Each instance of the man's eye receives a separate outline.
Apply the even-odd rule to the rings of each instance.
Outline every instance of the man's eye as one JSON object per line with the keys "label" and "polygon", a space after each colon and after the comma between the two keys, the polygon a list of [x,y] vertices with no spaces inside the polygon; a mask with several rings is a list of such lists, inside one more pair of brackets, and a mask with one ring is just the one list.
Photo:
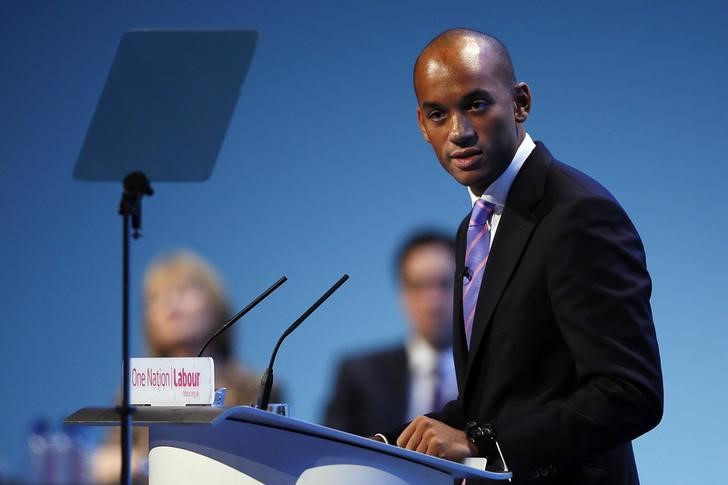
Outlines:
{"label": "man's eye", "polygon": [[482,100],[476,100],[471,103],[471,109],[475,110],[476,111],[482,111],[487,109],[489,105],[486,101]]}
{"label": "man's eye", "polygon": [[442,120],[445,116],[443,112],[436,110],[434,110],[430,112],[429,111],[428,118],[433,121],[438,121]]}

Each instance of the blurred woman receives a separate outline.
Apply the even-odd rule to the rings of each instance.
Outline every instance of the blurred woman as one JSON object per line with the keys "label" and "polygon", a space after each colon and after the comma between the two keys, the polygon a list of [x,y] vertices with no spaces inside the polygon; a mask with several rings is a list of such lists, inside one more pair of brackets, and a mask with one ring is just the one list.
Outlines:
{"label": "blurred woman", "polygon": [[[152,263],[148,269],[144,281],[144,297],[143,308],[145,329],[149,354],[154,357],[185,357],[196,356],[204,342],[231,316],[228,300],[219,278],[213,268],[193,253],[186,251],[177,251]],[[255,403],[260,379],[233,358],[232,333],[227,331],[216,338],[205,351],[205,356],[213,357],[215,364],[215,388],[227,387],[225,406]],[[94,456],[92,467],[94,480],[99,483],[118,483],[120,471],[120,436],[117,428]],[[133,428],[132,469],[135,476],[135,483],[144,483],[146,474],[144,464],[148,453],[148,428]],[[278,391],[274,389],[274,401],[279,401]]]}

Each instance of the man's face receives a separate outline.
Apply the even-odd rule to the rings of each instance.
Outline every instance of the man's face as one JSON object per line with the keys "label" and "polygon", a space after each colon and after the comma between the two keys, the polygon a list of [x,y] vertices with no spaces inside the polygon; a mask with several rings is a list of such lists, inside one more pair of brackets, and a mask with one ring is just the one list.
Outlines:
{"label": "man's face", "polygon": [[453,286],[455,267],[454,254],[446,245],[433,243],[413,248],[406,257],[401,268],[401,293],[402,303],[413,333],[420,335],[436,348],[443,348],[450,344],[452,337]]}
{"label": "man's face", "polygon": [[500,64],[492,53],[474,40],[465,38],[446,46],[437,47],[423,54],[415,72],[415,85],[418,101],[418,122],[425,139],[431,144],[440,163],[459,183],[472,188],[478,196],[503,172],[512,159],[523,136],[520,124],[526,119],[530,105],[530,92],[524,83],[509,87],[499,74]]}

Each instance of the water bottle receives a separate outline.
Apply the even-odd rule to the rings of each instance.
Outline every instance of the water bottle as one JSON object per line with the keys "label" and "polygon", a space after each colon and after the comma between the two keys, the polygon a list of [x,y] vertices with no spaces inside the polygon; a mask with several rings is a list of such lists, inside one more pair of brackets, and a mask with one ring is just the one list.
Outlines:
{"label": "water bottle", "polygon": [[49,449],[50,447],[50,427],[48,421],[44,419],[38,419],[33,424],[27,440],[28,463],[27,476],[27,483],[32,484],[41,484],[50,483],[51,475],[51,462]]}
{"label": "water bottle", "polygon": [[48,444],[48,483],[52,485],[64,485],[72,482],[68,482],[68,459],[70,447],[70,439],[62,428],[51,432]]}
{"label": "water bottle", "polygon": [[92,431],[88,428],[80,426],[66,426],[65,430],[68,437],[70,446],[67,455],[67,477],[68,483],[82,485],[91,483],[91,463],[95,442]]}

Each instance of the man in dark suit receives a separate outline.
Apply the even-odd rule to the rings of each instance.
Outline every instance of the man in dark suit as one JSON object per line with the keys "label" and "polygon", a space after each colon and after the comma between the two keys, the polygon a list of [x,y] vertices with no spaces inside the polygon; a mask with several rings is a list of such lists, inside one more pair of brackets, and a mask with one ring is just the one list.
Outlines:
{"label": "man in dark suit", "polygon": [[607,190],[582,173],[554,159],[543,144],[533,142],[524,127],[533,100],[528,85],[516,81],[509,53],[497,39],[476,31],[455,28],[436,37],[419,56],[413,69],[419,126],[444,169],[469,190],[474,206],[457,233],[454,305],[454,356],[460,396],[437,413],[417,418],[404,427],[385,434],[389,441],[400,446],[458,461],[469,456],[486,456],[492,465],[508,464],[515,484],[532,483],[627,485],[639,483],[630,441],[656,426],[662,417],[663,395],[660,361],[650,306],[651,283],[641,240],[625,212]]}
{"label": "man in dark suit", "polygon": [[458,395],[452,353],[452,276],[455,270],[454,245],[452,237],[433,231],[424,231],[414,234],[404,242],[396,257],[396,271],[402,307],[409,325],[409,334],[405,343],[349,357],[343,360],[337,373],[336,384],[326,411],[325,425],[360,435],[370,435],[380,430],[392,428],[407,420],[440,408]]}

